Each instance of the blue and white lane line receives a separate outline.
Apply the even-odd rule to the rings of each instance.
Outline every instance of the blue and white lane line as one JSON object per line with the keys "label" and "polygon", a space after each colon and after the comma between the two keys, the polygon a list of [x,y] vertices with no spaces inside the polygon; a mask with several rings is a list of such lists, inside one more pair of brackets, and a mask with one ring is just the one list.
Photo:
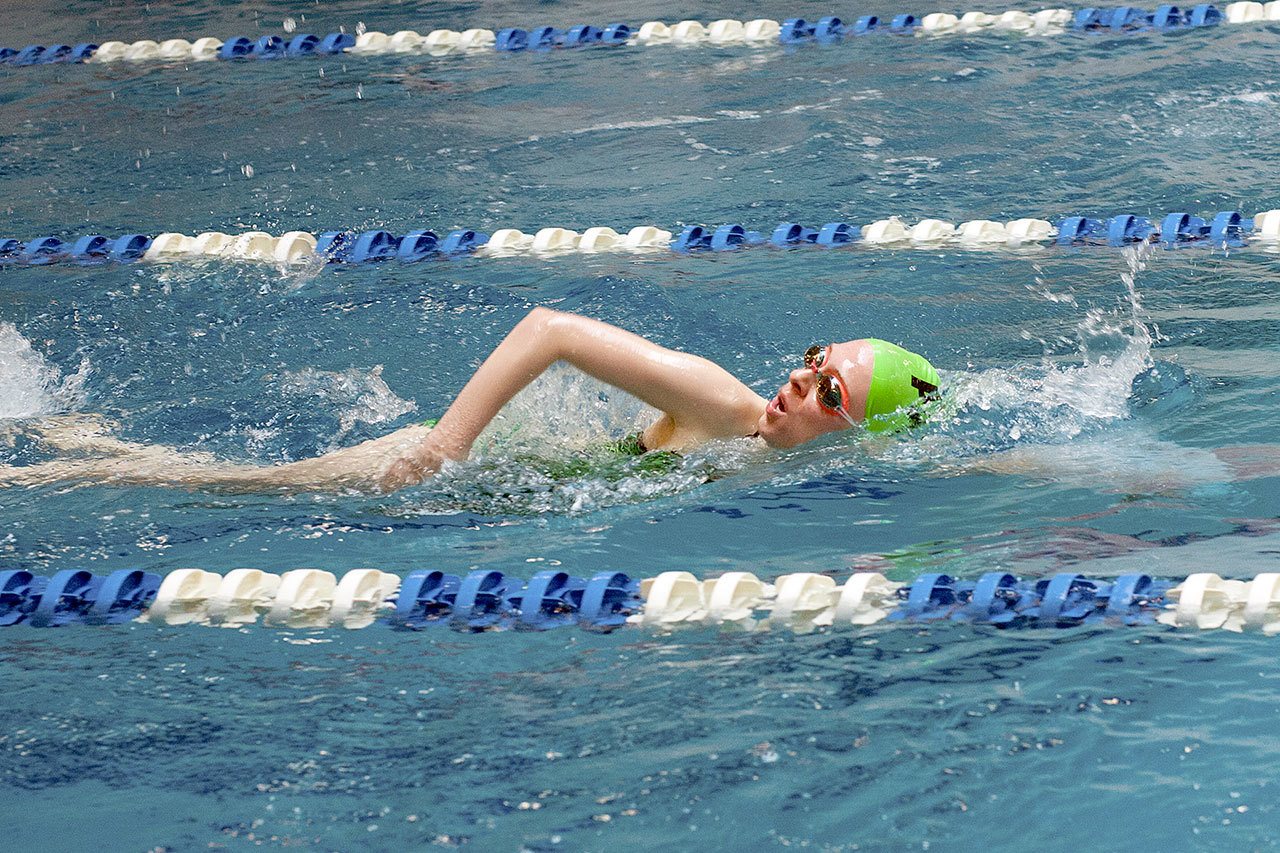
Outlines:
{"label": "blue and white lane line", "polygon": [[490,52],[543,52],[561,49],[648,47],[662,45],[697,47],[796,45],[811,43],[834,44],[881,34],[922,37],[991,35],[1056,36],[1070,32],[1119,33],[1195,29],[1227,24],[1252,24],[1280,21],[1280,0],[1269,2],[1232,2],[1221,9],[1209,3],[1186,7],[1163,4],[1151,12],[1129,6],[1021,11],[914,14],[904,13],[843,19],[832,15],[813,21],[795,17],[781,21],[771,19],[661,22],[652,20],[637,26],[619,23],[557,27],[437,29],[424,34],[408,29],[389,34],[357,28],[357,34],[338,32],[322,36],[289,32],[252,38],[237,36],[224,40],[211,36],[76,44],[31,45],[21,48],[0,47],[0,65],[27,66],[55,63],[151,62],[181,64],[198,61],[273,60],[344,54],[359,55],[442,55]]}
{"label": "blue and white lane line", "polygon": [[911,224],[895,216],[861,225],[833,221],[816,228],[784,221],[769,231],[754,231],[737,222],[715,226],[688,225],[676,232],[647,224],[619,232],[611,227],[593,227],[580,231],[548,226],[529,233],[505,227],[488,234],[470,228],[439,233],[420,229],[399,235],[383,230],[311,233],[292,230],[277,237],[259,230],[237,234],[207,232],[192,236],[174,232],[109,236],[95,234],[69,238],[47,236],[25,241],[0,236],[0,265],[38,266],[59,263],[84,264],[191,261],[207,257],[268,263],[283,266],[330,263],[361,264],[387,261],[410,262],[465,256],[492,257],[646,253],[692,254],[736,251],[758,247],[793,248],[935,250],[948,247],[987,251],[1051,247],[1096,246],[1121,247],[1138,243],[1152,243],[1167,248],[1198,246],[1214,249],[1280,245],[1280,210],[1269,210],[1248,219],[1236,211],[1224,211],[1205,218],[1178,211],[1155,219],[1128,213],[1105,218],[1069,216],[1054,222],[1033,217],[1009,221],[973,220],[957,224],[930,217]]}
{"label": "blue and white lane line", "polygon": [[878,573],[855,573],[842,583],[823,573],[794,573],[766,582],[748,572],[731,572],[706,581],[679,570],[636,581],[622,572],[603,572],[584,579],[559,570],[542,571],[526,581],[487,569],[459,575],[437,570],[412,572],[404,578],[371,568],[348,571],[341,579],[323,570],[299,569],[279,575],[255,569],[237,569],[223,575],[198,569],[180,569],[165,575],[126,568],[102,577],[83,570],[64,570],[48,578],[23,570],[0,571],[0,625],[44,627],[148,621],[156,624],[242,627],[258,623],[286,629],[364,628],[378,623],[406,630],[452,629],[467,632],[513,629],[540,630],[575,626],[599,632],[634,626],[664,632],[691,625],[716,626],[739,631],[784,630],[799,632],[848,629],[880,623],[913,625],[935,622],[962,622],[1008,628],[1118,627],[1160,624],[1183,628],[1280,633],[1280,573],[1262,573],[1249,580],[1229,580],[1212,573],[1196,573],[1178,582],[1135,573],[1102,580],[1068,572],[1030,580],[996,570],[969,581],[938,573],[921,575],[909,584],[897,583]]}

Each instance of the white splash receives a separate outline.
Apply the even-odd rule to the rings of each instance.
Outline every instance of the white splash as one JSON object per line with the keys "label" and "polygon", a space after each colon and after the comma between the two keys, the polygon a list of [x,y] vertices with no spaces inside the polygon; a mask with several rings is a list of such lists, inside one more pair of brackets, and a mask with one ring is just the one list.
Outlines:
{"label": "white splash", "polygon": [[477,440],[474,452],[479,455],[517,451],[546,453],[550,451],[578,451],[598,445],[605,436],[621,437],[642,429],[657,419],[659,412],[635,398],[565,365],[554,365],[507,404]]}
{"label": "white splash", "polygon": [[534,516],[546,513],[574,515],[679,494],[730,473],[743,470],[759,452],[758,441],[746,440],[714,442],[685,454],[654,454],[635,456],[611,450],[609,442],[638,432],[656,419],[660,413],[637,399],[566,366],[556,366],[539,378],[508,404],[476,441],[470,461],[446,466],[441,473],[407,498],[402,510],[408,514],[468,511],[496,515]]}
{"label": "white splash", "polygon": [[[1010,437],[1057,440],[1073,438],[1087,427],[1130,417],[1129,400],[1134,379],[1153,365],[1151,350],[1159,332],[1146,323],[1134,279],[1144,267],[1150,252],[1129,249],[1124,252],[1128,270],[1120,276],[1127,290],[1119,309],[1087,308],[1072,334],[1056,338],[1053,344],[1068,343],[1075,349],[1070,359],[1079,363],[1063,365],[1062,358],[1051,353],[1052,343],[1043,341],[1047,351],[1040,365],[994,369],[948,376],[949,398],[953,410],[1002,411],[1013,420]],[[1051,293],[1040,279],[1032,291],[1051,301],[1076,307],[1075,297]]]}
{"label": "white splash", "polygon": [[391,390],[382,377],[383,366],[379,365],[368,372],[355,368],[340,372],[324,371],[310,368],[284,373],[281,382],[281,390],[287,396],[317,399],[337,409],[340,430],[331,440],[335,448],[359,423],[376,424],[391,421],[417,409],[415,402],[400,398]]}
{"label": "white splash", "polygon": [[85,383],[91,371],[87,359],[83,359],[74,373],[64,377],[59,369],[40,353],[33,349],[29,340],[10,323],[0,323],[0,418],[24,418],[62,413],[78,408],[85,400]]}

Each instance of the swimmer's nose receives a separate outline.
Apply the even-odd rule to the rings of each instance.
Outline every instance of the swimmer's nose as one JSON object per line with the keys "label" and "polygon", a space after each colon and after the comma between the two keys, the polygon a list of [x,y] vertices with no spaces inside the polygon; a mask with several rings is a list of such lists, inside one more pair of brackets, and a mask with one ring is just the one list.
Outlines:
{"label": "swimmer's nose", "polygon": [[811,368],[803,367],[791,371],[789,375],[789,383],[794,389],[798,396],[806,396],[814,384],[816,376],[815,372]]}

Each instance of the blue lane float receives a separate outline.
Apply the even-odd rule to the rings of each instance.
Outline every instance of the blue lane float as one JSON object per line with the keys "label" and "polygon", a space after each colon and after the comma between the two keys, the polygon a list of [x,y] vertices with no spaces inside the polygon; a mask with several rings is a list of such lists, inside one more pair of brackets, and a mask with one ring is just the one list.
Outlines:
{"label": "blue lane float", "polygon": [[0,572],[0,626],[24,624],[34,627],[117,624],[142,618],[163,622],[243,625],[269,614],[275,623],[297,625],[297,613],[308,612],[307,625],[348,622],[354,611],[366,610],[393,627],[412,631],[441,626],[468,632],[503,629],[544,630],[575,625],[594,631],[618,628],[643,608],[638,582],[619,572],[602,572],[584,579],[556,569],[539,573],[526,581],[495,571],[476,571],[463,575],[434,571],[415,571],[403,578],[374,570],[355,570],[339,582],[327,572],[303,570],[274,575],[254,570],[237,570],[224,577],[198,570],[179,570],[162,579],[157,573],[125,569],[101,577],[85,570],[63,570],[47,578],[22,569]]}
{"label": "blue lane float", "polygon": [[24,570],[0,571],[0,626],[50,627],[118,624],[139,619],[156,623],[241,627],[259,622],[284,628],[360,628],[379,623],[404,631],[452,630],[469,633],[502,630],[541,631],[572,627],[603,633],[631,625],[670,631],[681,625],[713,625],[740,630],[780,628],[801,632],[872,625],[966,623],[1004,629],[1052,629],[1165,625],[1280,634],[1280,573],[1263,573],[1246,582],[1201,572],[1178,582],[1137,572],[1100,580],[1071,572],[1027,580],[997,569],[970,580],[932,572],[902,584],[875,573],[855,573],[841,585],[830,575],[801,572],[766,582],[745,571],[702,580],[687,572],[668,572],[643,581],[616,570],[579,577],[559,568],[543,571],[526,580],[493,569],[456,574],[440,570],[413,571],[403,578],[373,569],[352,570],[341,578],[317,569],[299,569],[279,575],[253,569],[236,569],[225,576],[197,569],[179,569],[164,577],[141,570],[119,570],[104,577],[73,568],[44,578]]}
{"label": "blue lane float", "polygon": [[974,581],[956,580],[945,574],[923,574],[906,588],[905,604],[886,617],[892,621],[927,622],[941,620],[974,622],[1009,627],[1021,624],[1043,627],[1064,627],[1117,620],[1126,625],[1152,624],[1164,607],[1164,595],[1175,584],[1142,574],[1132,574],[1106,581],[1090,579],[1075,573],[1061,573],[1049,578],[1023,581],[1006,572],[991,572]]}
{"label": "blue lane float", "polygon": [[0,237],[0,266],[193,261],[202,257],[271,262],[278,265],[327,264],[417,263],[433,259],[584,253],[666,252],[681,255],[733,252],[760,247],[776,249],[935,249],[946,247],[993,251],[1051,245],[1060,247],[1119,246],[1148,243],[1167,249],[1198,247],[1227,250],[1252,244],[1273,245],[1280,242],[1280,209],[1245,218],[1237,211],[1223,211],[1206,218],[1179,211],[1155,218],[1128,213],[1105,218],[1072,215],[1054,222],[1031,218],[1010,221],[972,220],[958,225],[928,218],[911,225],[895,217],[860,225],[836,220],[817,227],[786,221],[766,230],[754,230],[741,223],[684,226],[676,234],[655,226],[637,226],[624,233],[602,226],[580,232],[550,226],[530,234],[506,227],[490,233],[464,228],[442,233],[425,228],[398,234],[385,230],[323,232],[317,237],[305,232],[289,232],[277,238],[262,231],[234,235],[211,231],[193,237],[178,233],[109,235],[93,234],[70,238],[45,236],[25,241]]}
{"label": "blue lane float", "polygon": [[55,236],[40,237],[23,243],[11,238],[0,238],[0,265],[15,262],[28,265],[44,265],[68,262],[86,264],[114,263],[125,264],[142,260],[153,240],[150,236],[138,234],[127,234],[119,237],[111,238],[100,235],[87,235],[75,238],[74,242],[66,242]]}
{"label": "blue lane float", "polygon": [[813,20],[802,18],[740,20],[724,19],[705,24],[691,19],[671,24],[655,20],[636,26],[618,22],[601,25],[582,23],[563,28],[547,25],[489,29],[434,30],[424,34],[405,29],[391,34],[367,31],[353,35],[338,31],[322,37],[312,34],[267,34],[256,38],[240,35],[223,40],[212,38],[92,42],[0,48],[0,65],[25,66],[59,63],[242,61],[288,59],[344,54],[367,55],[409,54],[442,56],[455,53],[493,52],[513,53],[661,45],[698,46],[833,44],[875,35],[928,36],[992,34],[1045,36],[1078,33],[1118,34],[1145,31],[1158,32],[1280,20],[1280,4],[1245,1],[1218,7],[1209,3],[1185,7],[1162,5],[1151,11],[1129,6],[1023,11],[915,14],[911,12],[846,19],[832,15]]}
{"label": "blue lane float", "polygon": [[51,627],[75,624],[117,624],[138,618],[154,599],[161,584],[161,575],[149,572],[125,569],[114,572],[104,577],[82,570],[64,570],[46,578],[24,570],[0,571],[0,625],[13,625],[24,622],[36,627]]}

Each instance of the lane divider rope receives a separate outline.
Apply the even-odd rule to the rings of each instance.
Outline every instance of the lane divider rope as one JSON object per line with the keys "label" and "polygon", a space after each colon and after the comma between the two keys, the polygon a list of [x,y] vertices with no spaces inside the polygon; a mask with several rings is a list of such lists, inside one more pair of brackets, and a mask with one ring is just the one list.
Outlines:
{"label": "lane divider rope", "polygon": [[64,570],[46,578],[25,570],[0,571],[0,626],[50,627],[77,624],[117,624],[137,620],[160,624],[241,627],[257,623],[288,629],[363,628],[378,623],[409,631],[441,627],[466,632],[512,629],[543,630],[573,626],[600,632],[633,626],[662,631],[697,625],[745,631],[777,629],[804,632],[891,623],[965,622],[1007,628],[1055,628],[1165,624],[1173,627],[1258,632],[1270,636],[1280,633],[1280,573],[1262,573],[1249,580],[1225,579],[1214,573],[1196,573],[1179,582],[1133,573],[1101,581],[1070,572],[1026,580],[998,570],[968,581],[940,573],[924,574],[905,585],[877,573],[855,573],[842,584],[826,574],[796,572],[766,583],[751,573],[736,571],[705,581],[686,571],[668,571],[642,581],[608,570],[583,579],[560,570],[541,571],[526,581],[494,570],[476,570],[462,576],[437,570],[411,572],[404,578],[374,569],[355,569],[341,576],[317,569],[297,569],[280,575],[247,568],[220,574],[193,568],[174,570],[167,575],[126,568],[101,577],[85,570]]}
{"label": "lane divider rope", "polygon": [[170,62],[261,59],[287,59],[341,54],[370,55],[403,54],[441,56],[456,53],[546,51],[569,48],[675,45],[679,46],[784,45],[840,42],[848,38],[879,34],[934,36],[988,33],[1045,36],[1074,32],[1104,32],[1165,31],[1280,20],[1280,0],[1269,2],[1233,2],[1220,9],[1210,4],[1181,7],[1165,4],[1150,12],[1132,6],[1045,9],[1034,12],[1011,10],[995,14],[973,11],[957,14],[939,12],[920,16],[909,12],[887,17],[863,16],[849,22],[832,15],[812,22],[801,19],[716,20],[708,24],[689,19],[672,24],[653,20],[635,27],[619,22],[600,27],[584,24],[562,30],[554,27],[449,30],[439,29],[423,34],[406,29],[390,34],[373,31],[349,33],[265,35],[254,40],[240,35],[225,41],[211,37],[42,45],[29,45],[20,49],[0,47],[0,64],[26,66],[55,63]]}
{"label": "lane divider rope", "polygon": [[609,227],[591,227],[581,232],[557,227],[542,228],[531,234],[507,227],[490,233],[458,228],[441,238],[434,230],[416,230],[400,236],[384,230],[324,232],[318,236],[296,230],[277,237],[259,230],[235,235],[209,231],[195,236],[172,232],[157,235],[131,234],[115,237],[88,235],[66,240],[51,235],[27,241],[0,237],[0,265],[38,266],[59,263],[87,264],[184,261],[205,257],[270,263],[281,267],[320,263],[361,264],[389,261],[411,262],[463,256],[498,257],[537,255],[667,252],[681,254],[735,251],[754,247],[917,248],[932,250],[948,246],[990,251],[1032,246],[1121,246],[1152,242],[1168,249],[1198,245],[1233,249],[1254,242],[1272,244],[1280,242],[1280,210],[1270,210],[1245,219],[1238,211],[1222,211],[1207,219],[1179,211],[1155,220],[1127,213],[1104,219],[1070,215],[1054,223],[1030,217],[1011,221],[973,220],[957,224],[930,218],[910,224],[895,216],[862,226],[833,221],[817,228],[784,221],[765,234],[735,223],[712,227],[691,224],[675,233],[652,225],[634,227],[624,233]]}

